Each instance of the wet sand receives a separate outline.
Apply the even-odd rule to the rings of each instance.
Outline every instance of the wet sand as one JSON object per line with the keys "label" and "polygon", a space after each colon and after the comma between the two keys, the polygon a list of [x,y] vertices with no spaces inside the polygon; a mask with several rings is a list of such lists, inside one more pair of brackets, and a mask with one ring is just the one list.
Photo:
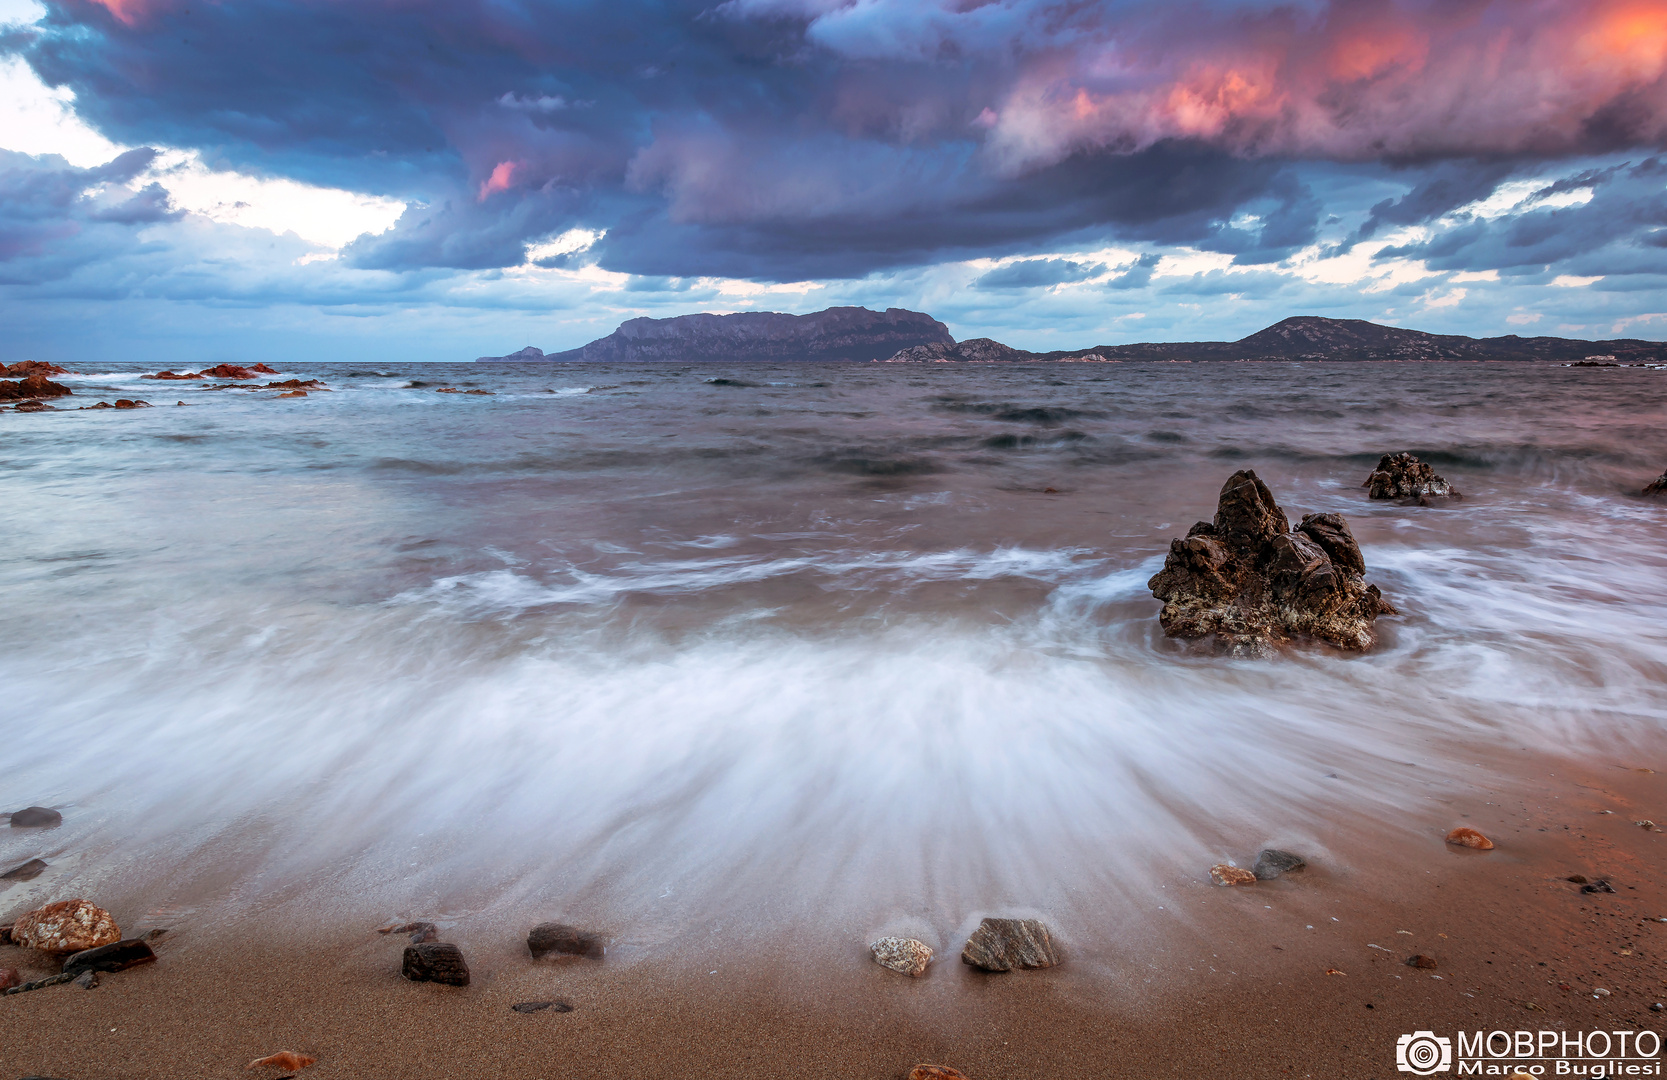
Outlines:
{"label": "wet sand", "polygon": [[[977,1080],[1037,1080],[1050,1077],[1393,1077],[1395,1038],[1413,1030],[1663,1030],[1667,1017],[1648,1006],[1667,997],[1667,835],[1633,823],[1667,817],[1667,778],[1651,760],[1567,761],[1493,750],[1476,789],[1431,795],[1416,820],[1339,822],[1331,850],[1347,854],[1274,882],[1238,889],[1210,885],[1206,869],[1162,886],[1147,914],[1108,910],[1104,932],[1078,925],[1063,937],[1065,964],[1053,970],[985,976],[958,963],[957,940],[919,981],[882,970],[867,959],[864,928],[814,924],[760,928],[744,915],[697,928],[677,941],[617,950],[604,961],[531,961],[523,945],[526,927],[560,912],[528,911],[522,925],[462,919],[442,934],[463,947],[474,974],[467,989],[408,983],[397,974],[404,938],[374,933],[384,920],[426,913],[363,911],[316,880],[223,925],[175,921],[154,965],[106,976],[95,991],[66,985],[0,999],[0,1076],[44,1075],[69,1079],[246,1076],[249,1060],[287,1048],[317,1056],[310,1077],[902,1076],[919,1061],[953,1065]],[[1445,830],[1463,823],[1494,838],[1497,850],[1477,853],[1443,844]],[[36,955],[4,947],[0,964],[46,974]],[[513,1002],[562,999],[573,1011],[511,1012]],[[1569,874],[1609,879],[1615,894],[1582,894]],[[1413,952],[1436,957],[1434,972],[1404,965]],[[116,911],[130,930],[146,929],[134,914]]]}

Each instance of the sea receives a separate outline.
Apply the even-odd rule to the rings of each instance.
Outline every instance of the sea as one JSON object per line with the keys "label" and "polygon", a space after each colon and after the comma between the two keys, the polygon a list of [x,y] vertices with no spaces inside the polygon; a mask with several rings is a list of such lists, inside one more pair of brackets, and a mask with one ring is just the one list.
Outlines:
{"label": "sea", "polygon": [[[909,928],[945,943],[985,914],[1037,914],[1069,934],[1138,931],[1158,892],[1275,844],[1340,867],[1368,856],[1336,841],[1349,821],[1429,833],[1444,801],[1500,778],[1508,751],[1630,766],[1661,749],[1667,713],[1667,500],[1639,494],[1667,465],[1667,371],[1524,363],[596,364],[326,364],[297,360],[272,379],[321,379],[308,397],[140,379],[137,366],[86,361],[53,413],[0,415],[0,806],[59,808],[61,829],[0,831],[0,860],[51,863],[34,882],[0,882],[0,910],[73,894],[117,899],[146,919],[243,918],[297,894],[352,915],[465,920],[527,910],[600,922],[643,953],[712,928],[836,926],[856,938]],[[1147,584],[1173,539],[1212,515],[1222,482],[1238,469],[1255,469],[1289,515],[1343,513],[1362,546],[1370,579],[1398,609],[1363,655],[1298,643],[1267,659],[1234,657],[1164,637]],[[1381,454],[1405,450],[1434,465],[1465,497],[1430,507],[1370,501],[1362,484]],[[148,400],[149,409],[75,411],[122,397]]]}

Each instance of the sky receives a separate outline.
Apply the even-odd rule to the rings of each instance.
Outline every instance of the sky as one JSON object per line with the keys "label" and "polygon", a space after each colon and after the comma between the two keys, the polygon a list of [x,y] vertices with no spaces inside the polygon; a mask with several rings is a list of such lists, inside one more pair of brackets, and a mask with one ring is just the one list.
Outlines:
{"label": "sky", "polygon": [[752,310],[807,312],[842,303],[929,311],[961,338],[984,336],[1036,350],[1160,340],[1235,340],[1294,313],[1361,319],[1441,333],[1667,338],[1667,0],[607,0],[0,0],[0,361],[110,358],[181,365],[285,360],[430,361],[579,346],[633,317]]}

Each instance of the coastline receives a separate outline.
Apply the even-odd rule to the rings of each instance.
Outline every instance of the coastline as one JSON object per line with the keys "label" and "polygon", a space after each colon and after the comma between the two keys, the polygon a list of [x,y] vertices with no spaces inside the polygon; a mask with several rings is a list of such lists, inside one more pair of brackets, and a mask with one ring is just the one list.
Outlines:
{"label": "coastline", "polygon": [[[603,961],[531,961],[523,944],[526,927],[555,914],[530,909],[520,924],[502,915],[456,920],[442,935],[464,948],[474,979],[466,989],[407,982],[397,974],[404,938],[374,932],[389,919],[424,914],[364,910],[313,880],[220,923],[180,918],[158,945],[159,963],[108,976],[93,992],[66,985],[6,998],[0,1006],[0,1071],[68,1077],[245,1076],[248,1061],[284,1048],[317,1056],[306,1077],[746,1075],[902,1076],[919,1061],[953,1065],[977,1080],[1063,1076],[1393,1077],[1395,1037],[1417,1029],[1661,1029],[1667,1021],[1648,1007],[1665,996],[1660,956],[1667,952],[1667,835],[1633,823],[1661,815],[1667,780],[1651,761],[1567,760],[1473,746],[1496,779],[1431,797],[1418,822],[1342,823],[1331,845],[1348,856],[1254,888],[1213,887],[1203,866],[1193,880],[1174,880],[1130,934],[1126,912],[1108,911],[1107,931],[1075,926],[1064,935],[1065,964],[1052,970],[986,976],[959,964],[956,941],[915,981],[869,962],[862,928],[790,922],[769,927],[740,912],[662,943],[632,942],[629,927],[611,928],[623,945]],[[1499,847],[1483,854],[1442,844],[1441,830],[1459,823],[1482,829]],[[522,1000],[567,1000],[575,1011],[516,1014],[508,1006]],[[1610,879],[1615,894],[1583,895],[1568,875]],[[1403,964],[1414,951],[1437,957],[1433,973]],[[5,947],[0,965],[17,965],[27,954]]]}

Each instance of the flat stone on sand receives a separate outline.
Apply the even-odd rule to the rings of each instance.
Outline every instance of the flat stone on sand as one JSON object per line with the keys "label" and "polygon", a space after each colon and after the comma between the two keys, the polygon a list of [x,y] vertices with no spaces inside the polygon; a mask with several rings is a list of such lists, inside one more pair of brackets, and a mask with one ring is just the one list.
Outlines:
{"label": "flat stone on sand", "polygon": [[438,942],[429,942],[409,945],[404,950],[401,975],[412,981],[425,981],[457,986],[467,986],[470,982],[470,973],[460,949],[454,944]]}
{"label": "flat stone on sand", "polygon": [[908,1080],[969,1080],[965,1073],[951,1067],[927,1064],[918,1064],[908,1073]]}
{"label": "flat stone on sand", "polygon": [[924,974],[934,954],[931,948],[918,940],[898,937],[888,936],[874,942],[869,946],[875,962],[884,967],[917,978]]}
{"label": "flat stone on sand", "polygon": [[1040,920],[1022,919],[985,918],[969,939],[961,955],[963,963],[989,972],[1005,972],[1017,968],[1045,968],[1055,966],[1060,962],[1047,927]]}
{"label": "flat stone on sand", "polygon": [[83,971],[114,972],[153,962],[158,958],[144,939],[129,939],[75,953],[65,958],[62,971],[69,973],[79,973]]}
{"label": "flat stone on sand", "polygon": [[7,880],[24,881],[31,880],[40,875],[50,865],[37,857],[0,875],[0,880]]}
{"label": "flat stone on sand", "polygon": [[528,934],[528,948],[536,960],[552,953],[602,959],[605,950],[604,939],[600,936],[569,925],[551,922],[535,926]]}
{"label": "flat stone on sand", "polygon": [[1480,850],[1490,850],[1494,848],[1494,844],[1485,836],[1477,830],[1467,827],[1461,827],[1451,830],[1445,839],[1448,844]]}
{"label": "flat stone on sand", "polygon": [[245,1068],[250,1069],[269,1067],[276,1068],[286,1071],[292,1071],[313,1065],[316,1061],[315,1057],[285,1050],[250,1062]]}
{"label": "flat stone on sand", "polygon": [[1220,886],[1231,886],[1254,885],[1258,879],[1258,875],[1252,871],[1224,864],[1216,864],[1210,868],[1211,878]]}

